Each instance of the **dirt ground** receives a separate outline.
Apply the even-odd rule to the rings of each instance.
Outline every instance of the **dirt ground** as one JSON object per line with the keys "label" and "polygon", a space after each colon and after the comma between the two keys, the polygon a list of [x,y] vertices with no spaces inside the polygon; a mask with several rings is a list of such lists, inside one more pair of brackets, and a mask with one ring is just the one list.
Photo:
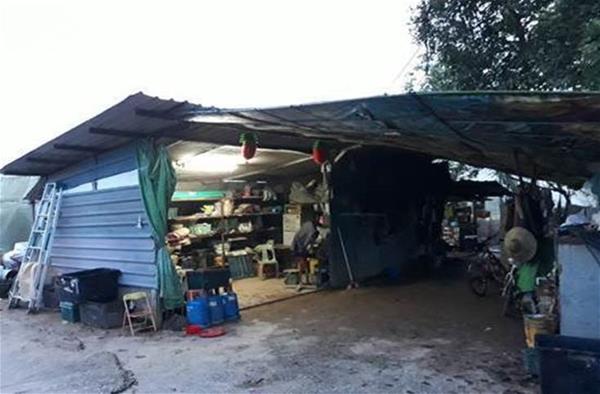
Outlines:
{"label": "dirt ground", "polygon": [[6,302],[1,303],[0,393],[72,392],[155,393],[187,392],[302,393],[490,393],[528,393],[537,391],[537,383],[526,376],[521,366],[521,350],[524,345],[521,322],[500,317],[500,297],[494,296],[480,299],[470,293],[463,279],[455,278],[430,279],[394,286],[372,286],[353,290],[324,291],[245,311],[239,323],[227,325],[227,335],[217,338],[205,339],[168,331],[131,337],[123,335],[120,330],[99,330],[76,324],[62,323],[57,313],[48,312],[28,316],[23,310],[6,311]]}

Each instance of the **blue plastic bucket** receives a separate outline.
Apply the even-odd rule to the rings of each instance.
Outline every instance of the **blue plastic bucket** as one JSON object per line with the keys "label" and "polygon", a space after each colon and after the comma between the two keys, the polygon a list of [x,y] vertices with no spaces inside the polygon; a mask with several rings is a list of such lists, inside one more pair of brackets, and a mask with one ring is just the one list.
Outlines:
{"label": "blue plastic bucket", "polygon": [[186,308],[187,310],[187,320],[189,324],[193,325],[197,325],[203,328],[208,328],[211,324],[210,314],[209,307],[209,300],[205,297],[200,297],[193,300],[187,302]]}
{"label": "blue plastic bucket", "polygon": [[224,309],[224,316],[225,320],[230,321],[239,319],[240,315],[238,302],[237,295],[231,291],[230,293],[226,293],[221,296]]}
{"label": "blue plastic bucket", "polygon": [[224,323],[224,309],[222,300],[220,295],[209,295],[208,298],[208,306],[210,318],[211,325],[216,325]]}

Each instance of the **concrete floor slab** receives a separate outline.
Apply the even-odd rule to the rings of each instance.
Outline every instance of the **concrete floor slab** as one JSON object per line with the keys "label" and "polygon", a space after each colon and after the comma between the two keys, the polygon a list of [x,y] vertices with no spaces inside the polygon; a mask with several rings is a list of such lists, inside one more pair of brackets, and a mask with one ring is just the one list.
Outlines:
{"label": "concrete floor slab", "polygon": [[277,279],[273,278],[264,280],[257,277],[252,277],[233,281],[233,288],[237,295],[240,308],[244,309],[264,304],[287,299],[292,298],[300,294],[306,294],[316,291],[316,289],[308,288],[303,288],[300,292],[293,287],[285,286],[283,279]]}

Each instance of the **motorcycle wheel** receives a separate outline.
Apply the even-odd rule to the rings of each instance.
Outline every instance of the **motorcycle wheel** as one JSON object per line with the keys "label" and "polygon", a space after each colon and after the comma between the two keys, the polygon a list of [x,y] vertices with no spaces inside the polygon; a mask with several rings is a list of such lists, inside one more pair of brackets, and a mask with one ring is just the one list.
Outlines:
{"label": "motorcycle wheel", "polygon": [[473,293],[480,297],[482,297],[486,296],[488,288],[488,282],[486,278],[482,276],[476,276],[469,279],[469,286]]}

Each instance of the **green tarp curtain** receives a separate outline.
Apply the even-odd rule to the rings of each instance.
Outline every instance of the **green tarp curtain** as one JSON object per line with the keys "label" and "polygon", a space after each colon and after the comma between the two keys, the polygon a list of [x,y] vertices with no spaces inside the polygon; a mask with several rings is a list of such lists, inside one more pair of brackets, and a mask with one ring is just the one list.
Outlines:
{"label": "green tarp curtain", "polygon": [[156,260],[157,264],[159,294],[165,309],[176,309],[184,304],[181,284],[165,244],[165,237],[167,232],[168,208],[176,183],[176,177],[166,148],[162,145],[156,145],[150,140],[139,141],[136,151],[140,189],[148,218],[153,229],[153,235],[157,250]]}

